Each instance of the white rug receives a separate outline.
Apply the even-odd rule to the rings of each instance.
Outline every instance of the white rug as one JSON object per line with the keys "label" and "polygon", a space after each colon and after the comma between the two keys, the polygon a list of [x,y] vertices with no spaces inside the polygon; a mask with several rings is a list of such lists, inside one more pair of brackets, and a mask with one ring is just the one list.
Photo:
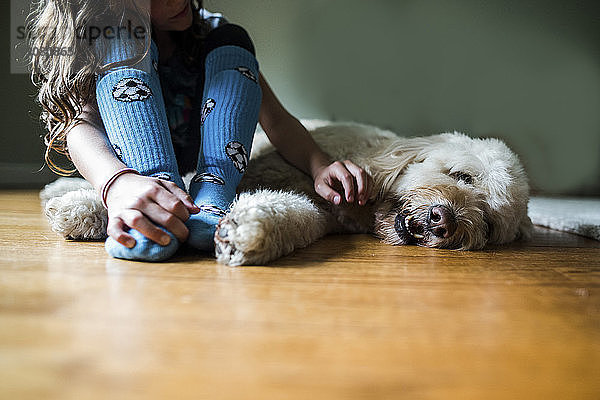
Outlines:
{"label": "white rug", "polygon": [[529,204],[529,216],[534,224],[544,226],[553,229],[573,233],[595,239],[600,241],[600,199],[572,198],[557,198],[531,197]]}

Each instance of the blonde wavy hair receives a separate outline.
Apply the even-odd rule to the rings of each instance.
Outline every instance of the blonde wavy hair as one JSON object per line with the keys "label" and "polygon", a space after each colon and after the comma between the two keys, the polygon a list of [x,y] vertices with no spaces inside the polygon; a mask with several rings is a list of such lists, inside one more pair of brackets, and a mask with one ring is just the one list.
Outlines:
{"label": "blonde wavy hair", "polygon": [[[147,6],[141,5],[139,0],[39,0],[32,3],[32,10],[28,18],[31,80],[38,89],[37,100],[42,109],[40,119],[46,130],[43,138],[46,148],[44,157],[47,165],[55,174],[68,176],[76,172],[75,166],[64,167],[56,160],[57,156],[65,157],[70,161],[66,138],[68,131],[82,121],[80,117],[86,103],[94,97],[96,77],[103,72],[120,65],[135,64],[145,57],[150,47],[150,35],[146,35],[146,40],[140,43],[134,58],[117,63],[101,64],[105,54],[98,54],[97,47],[82,39],[86,33],[84,30],[92,26],[104,26],[106,21],[114,21],[118,23],[129,20],[145,28],[145,32],[151,32],[150,17],[150,0],[145,0]],[[198,45],[203,27],[198,12],[193,12],[194,20],[192,27],[182,33],[183,50],[189,55],[188,59],[193,59],[198,50]],[[190,0],[195,11],[202,7],[202,1]],[[96,40],[107,40],[100,35]]]}

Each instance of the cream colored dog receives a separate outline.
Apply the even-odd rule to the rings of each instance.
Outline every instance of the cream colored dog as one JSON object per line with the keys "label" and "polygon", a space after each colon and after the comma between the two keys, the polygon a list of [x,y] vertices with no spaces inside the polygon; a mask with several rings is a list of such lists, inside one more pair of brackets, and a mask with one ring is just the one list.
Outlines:
{"label": "cream colored dog", "polygon": [[[355,124],[334,124],[323,121],[303,121],[321,147],[334,158],[340,160],[349,159],[361,166],[373,177],[375,187],[371,200],[364,206],[349,204],[334,206],[315,193],[311,178],[284,161],[269,143],[264,132],[257,132],[248,169],[238,189],[240,194],[225,217],[220,221],[215,234],[215,251],[218,262],[229,265],[263,264],[310,244],[328,233],[372,233],[391,245],[417,244],[422,246],[468,250],[480,249],[489,244],[504,244],[519,238],[528,238],[533,227],[527,213],[529,190],[524,171],[517,157],[504,143],[495,139],[473,139],[459,133],[448,133],[426,137],[405,138],[371,126]],[[77,239],[101,238],[106,236],[106,213],[93,189],[82,180],[61,179],[43,189],[41,195],[51,227],[66,237]]]}

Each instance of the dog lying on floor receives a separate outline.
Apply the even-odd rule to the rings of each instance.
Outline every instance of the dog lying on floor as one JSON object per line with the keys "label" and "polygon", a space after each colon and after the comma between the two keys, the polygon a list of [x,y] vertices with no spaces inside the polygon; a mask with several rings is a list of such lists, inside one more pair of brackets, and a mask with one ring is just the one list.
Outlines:
{"label": "dog lying on floor", "polygon": [[[520,238],[528,238],[533,227],[527,213],[529,189],[525,173],[516,155],[501,141],[494,139],[473,139],[459,133],[447,133],[426,137],[405,138],[371,126],[356,124],[334,124],[323,121],[303,121],[321,147],[336,160],[349,159],[361,166],[374,178],[374,189],[370,201],[364,206],[343,203],[336,207],[314,192],[312,179],[283,160],[270,144],[264,132],[257,132],[248,169],[238,188],[239,195],[224,218],[219,223],[214,237],[217,262],[228,265],[264,264],[310,244],[329,233],[372,233],[386,243],[397,245],[413,244],[430,247],[469,250],[480,249],[489,244],[504,244]],[[53,230],[70,239],[105,239],[107,215],[96,192],[82,179],[62,178],[44,188],[40,196]]]}

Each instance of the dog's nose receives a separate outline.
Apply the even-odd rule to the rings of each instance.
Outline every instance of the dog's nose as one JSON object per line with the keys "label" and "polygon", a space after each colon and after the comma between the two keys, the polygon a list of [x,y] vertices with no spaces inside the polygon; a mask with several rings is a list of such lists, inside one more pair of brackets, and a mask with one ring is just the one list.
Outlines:
{"label": "dog's nose", "polygon": [[428,228],[436,237],[443,238],[449,238],[455,233],[457,226],[456,220],[452,211],[448,207],[441,205],[434,205],[429,208]]}

